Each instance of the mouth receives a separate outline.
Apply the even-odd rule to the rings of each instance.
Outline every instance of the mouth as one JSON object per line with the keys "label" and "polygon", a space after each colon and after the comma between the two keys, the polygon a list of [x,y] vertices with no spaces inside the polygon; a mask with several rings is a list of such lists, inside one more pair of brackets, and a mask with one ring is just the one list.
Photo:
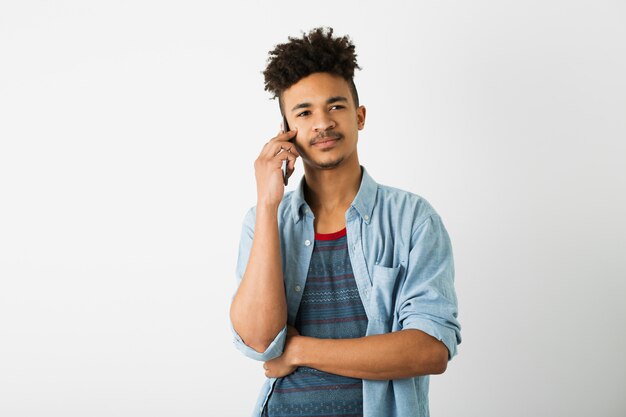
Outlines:
{"label": "mouth", "polygon": [[337,143],[338,139],[325,139],[314,143],[313,146],[319,149],[325,149],[333,147]]}
{"label": "mouth", "polygon": [[311,141],[311,146],[320,149],[325,149],[333,147],[341,139],[341,135],[335,132],[326,134],[322,137],[318,137]]}

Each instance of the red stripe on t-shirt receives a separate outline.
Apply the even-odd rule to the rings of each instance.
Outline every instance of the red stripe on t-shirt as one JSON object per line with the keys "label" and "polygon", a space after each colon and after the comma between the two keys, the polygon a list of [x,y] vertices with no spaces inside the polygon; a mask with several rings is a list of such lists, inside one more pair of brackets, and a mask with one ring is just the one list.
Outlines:
{"label": "red stripe on t-shirt", "polygon": [[334,240],[346,236],[346,229],[345,226],[342,230],[332,233],[315,233],[315,239],[318,240]]}

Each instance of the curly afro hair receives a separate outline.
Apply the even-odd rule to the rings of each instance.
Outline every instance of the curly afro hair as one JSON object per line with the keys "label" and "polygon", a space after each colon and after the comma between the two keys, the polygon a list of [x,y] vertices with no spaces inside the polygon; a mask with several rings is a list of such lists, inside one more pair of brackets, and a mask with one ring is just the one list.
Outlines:
{"label": "curly afro hair", "polygon": [[356,59],[355,47],[348,36],[333,38],[333,29],[320,27],[311,30],[308,34],[303,34],[302,38],[288,37],[289,42],[277,45],[274,50],[270,51],[267,66],[263,73],[265,78],[265,90],[274,94],[273,98],[278,97],[282,112],[282,92],[303,78],[313,73],[320,72],[328,72],[342,77],[349,83],[355,105],[359,106],[358,94],[353,79],[355,69],[359,69]]}

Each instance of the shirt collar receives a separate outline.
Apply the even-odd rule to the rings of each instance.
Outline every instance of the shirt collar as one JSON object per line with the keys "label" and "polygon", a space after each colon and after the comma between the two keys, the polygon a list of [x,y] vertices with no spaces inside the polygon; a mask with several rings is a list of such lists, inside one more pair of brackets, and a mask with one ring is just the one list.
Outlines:
{"label": "shirt collar", "polygon": [[[362,173],[362,177],[360,186],[356,196],[351,205],[368,225],[370,223],[377,193],[378,185],[368,173],[365,168],[361,165]],[[303,175],[298,187],[294,191],[291,200],[291,209],[293,217],[295,223],[299,222],[304,212],[308,206],[304,198],[304,191],[305,179]]]}

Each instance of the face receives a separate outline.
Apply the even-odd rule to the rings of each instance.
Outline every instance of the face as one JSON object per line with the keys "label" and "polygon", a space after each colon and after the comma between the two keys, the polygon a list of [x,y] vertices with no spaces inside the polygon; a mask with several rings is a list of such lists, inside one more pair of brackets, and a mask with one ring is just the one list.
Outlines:
{"label": "face", "polygon": [[283,109],[290,128],[298,130],[296,144],[303,161],[306,165],[319,169],[331,169],[348,162],[358,163],[356,148],[359,130],[363,129],[365,118],[365,107],[356,108],[351,93],[349,83],[341,77],[326,73],[314,73],[304,78],[284,91],[282,95]]}

